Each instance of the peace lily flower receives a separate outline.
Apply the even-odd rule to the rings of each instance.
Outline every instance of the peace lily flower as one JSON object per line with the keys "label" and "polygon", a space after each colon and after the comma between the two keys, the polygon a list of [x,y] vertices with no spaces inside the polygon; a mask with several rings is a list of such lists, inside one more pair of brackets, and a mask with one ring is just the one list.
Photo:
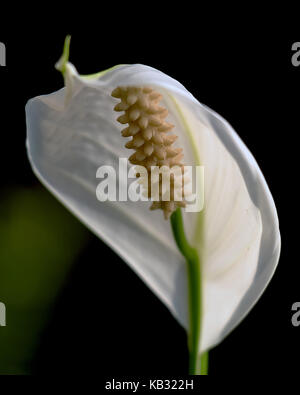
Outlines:
{"label": "peace lily flower", "polygon": [[[73,65],[68,62],[69,50],[69,39],[67,37],[63,55],[56,67],[64,74],[65,88],[53,93],[30,99],[26,106],[28,155],[34,172],[43,184],[76,216],[90,229],[111,247],[143,280],[168,308],[182,326],[187,330],[190,355],[190,374],[206,374],[207,362],[207,351],[222,341],[243,319],[259,298],[273,275],[280,254],[280,238],[276,208],[265,180],[254,158],[233,129],[221,116],[202,104],[176,80],[151,67],[139,64],[115,66],[108,70],[89,76],[79,75]],[[97,169],[104,164],[118,168],[118,160],[129,156],[128,148],[124,147],[125,138],[121,136],[122,125],[117,121],[114,109],[120,103],[121,91],[126,91],[127,87],[141,88],[150,87],[159,95],[167,121],[174,126],[173,131],[178,137],[175,146],[182,149],[185,163],[195,166],[204,165],[205,172],[204,209],[200,212],[187,212],[175,207],[170,222],[164,219],[161,210],[149,211],[150,203],[139,201],[97,201],[95,192],[99,181],[96,177]],[[119,105],[116,110],[125,110],[122,120],[126,122],[126,106]],[[118,186],[124,182],[122,175],[117,174]]]}

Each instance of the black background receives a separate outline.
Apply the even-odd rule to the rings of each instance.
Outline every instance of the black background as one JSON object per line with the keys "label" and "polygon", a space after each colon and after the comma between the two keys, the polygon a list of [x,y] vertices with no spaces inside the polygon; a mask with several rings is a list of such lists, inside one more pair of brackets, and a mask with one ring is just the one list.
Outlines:
{"label": "black background", "polygon": [[[0,31],[0,40],[7,46],[7,67],[0,68],[1,99],[1,186],[3,193],[16,185],[29,186],[38,184],[30,169],[25,150],[25,126],[24,105],[29,98],[59,89],[64,82],[53,66],[60,56],[65,35],[72,34],[70,60],[81,74],[90,74],[120,63],[143,63],[157,68],[178,80],[201,101],[219,113],[232,124],[254,155],[266,178],[278,209],[283,246],[279,266],[271,283],[253,310],[235,331],[210,353],[210,376],[272,373],[277,372],[292,375],[298,371],[297,356],[300,349],[300,329],[291,325],[291,305],[300,299],[298,244],[298,159],[300,155],[298,140],[298,126],[300,69],[291,65],[292,43],[300,40],[290,29],[285,29],[269,15],[258,18],[259,12],[247,20],[244,12],[233,17],[233,22],[220,12],[219,19],[212,13],[202,13],[192,8],[168,9],[165,14],[158,3],[141,5],[138,9],[118,6],[81,9],[75,15],[51,16],[47,7],[23,20],[23,24],[11,23]],[[132,271],[103,243],[91,235],[89,246],[78,258],[62,291],[57,300],[50,322],[41,339],[38,351],[32,362],[32,373],[37,374],[95,374],[102,377],[117,375],[172,375],[185,373],[187,368],[186,334],[161,303]],[[78,309],[85,312],[79,319]],[[138,17],[133,17],[133,11],[138,11]]]}

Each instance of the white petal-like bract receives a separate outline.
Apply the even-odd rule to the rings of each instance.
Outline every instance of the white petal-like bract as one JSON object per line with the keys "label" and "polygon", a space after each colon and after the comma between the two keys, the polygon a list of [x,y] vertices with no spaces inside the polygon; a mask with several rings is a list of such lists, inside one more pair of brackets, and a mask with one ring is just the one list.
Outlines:
{"label": "white petal-like bract", "polygon": [[[161,211],[152,212],[148,210],[151,203],[126,201],[100,202],[96,199],[96,189],[99,182],[96,177],[96,170],[103,165],[111,165],[118,170],[119,158],[129,157],[120,133],[121,127],[112,108],[117,102],[111,95],[112,90],[118,86],[152,86],[163,95],[163,105],[169,109],[169,121],[174,124],[179,146],[184,148],[184,160],[187,165],[204,165],[205,183],[205,197],[204,210],[200,213],[184,213],[185,228],[191,243],[199,249],[203,274],[203,320],[201,352],[218,344],[243,318],[258,299],[271,278],[278,262],[280,247],[280,238],[277,215],[273,200],[263,176],[254,158],[229,124],[217,114],[197,101],[179,82],[153,68],[139,64],[118,66],[93,78],[79,77],[74,67],[68,64],[67,69],[66,87],[56,92],[29,100],[26,107],[28,153],[34,171],[43,184],[72,212],[88,227],[122,257],[164,303],[184,327],[188,326],[187,279],[185,261],[176,247],[169,222],[164,220]],[[118,183],[125,183],[123,178],[119,178],[117,173]]]}

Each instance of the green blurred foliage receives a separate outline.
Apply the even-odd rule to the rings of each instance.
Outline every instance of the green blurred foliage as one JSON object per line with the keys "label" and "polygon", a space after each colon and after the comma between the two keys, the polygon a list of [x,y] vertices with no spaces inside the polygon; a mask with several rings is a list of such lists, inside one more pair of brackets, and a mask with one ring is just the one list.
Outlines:
{"label": "green blurred foliage", "polygon": [[6,305],[6,326],[0,326],[0,374],[30,374],[30,364],[44,327],[50,317],[51,308],[63,284],[72,263],[86,243],[89,233],[58,201],[42,188],[18,189],[5,195],[1,202],[0,209],[0,301]]}

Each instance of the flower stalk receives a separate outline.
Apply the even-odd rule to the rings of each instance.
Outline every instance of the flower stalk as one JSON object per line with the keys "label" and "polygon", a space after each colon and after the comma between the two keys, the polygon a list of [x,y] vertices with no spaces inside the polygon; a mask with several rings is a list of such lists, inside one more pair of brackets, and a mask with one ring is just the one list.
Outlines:
{"label": "flower stalk", "polygon": [[187,266],[188,287],[189,319],[188,341],[189,355],[189,374],[196,375],[206,375],[208,366],[208,354],[206,353],[199,355],[201,336],[202,302],[202,282],[201,263],[197,250],[189,244],[185,235],[182,215],[179,207],[171,216],[171,225],[175,241],[180,251],[186,260]]}

